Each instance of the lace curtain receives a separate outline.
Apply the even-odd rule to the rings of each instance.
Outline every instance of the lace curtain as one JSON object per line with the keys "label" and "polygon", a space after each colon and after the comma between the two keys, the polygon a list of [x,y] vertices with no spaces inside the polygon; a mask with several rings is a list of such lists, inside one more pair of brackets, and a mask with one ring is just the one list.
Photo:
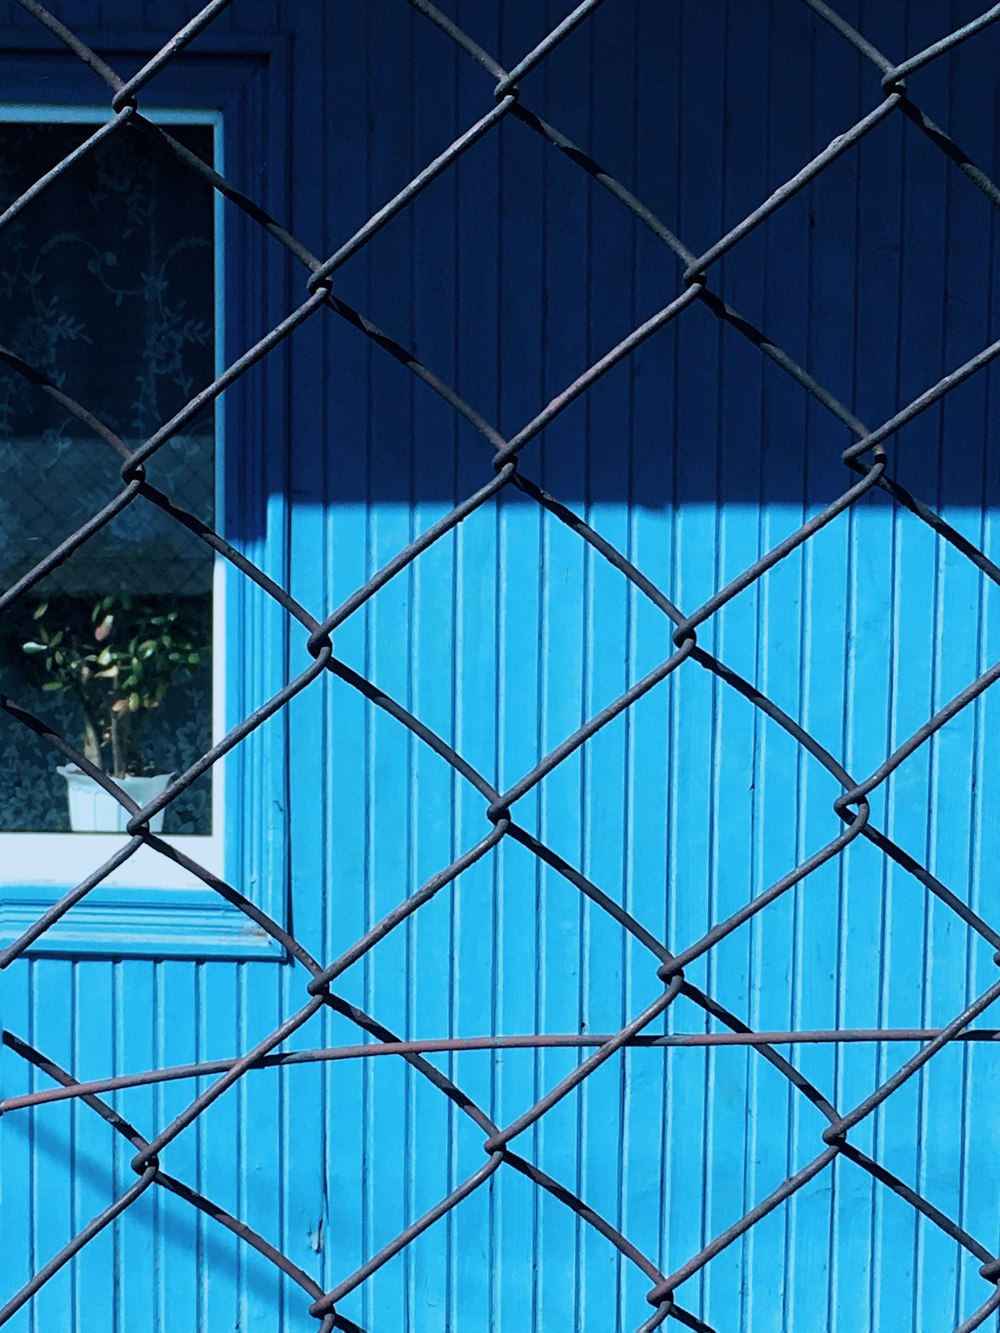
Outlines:
{"label": "lace curtain", "polygon": [[[0,237],[0,342],[97,415],[132,445],[140,443],[213,376],[215,351],[213,193],[139,131],[127,127],[109,137],[34,201]],[[211,598],[213,559],[204,546],[150,504],[136,502],[0,619],[2,690],[79,741],[79,708],[64,692],[43,692],[45,673],[22,648],[33,636],[33,614],[47,601],[49,618],[88,616],[98,596],[130,594],[178,615],[207,639],[196,674],[170,687],[161,706],[149,712],[142,738],[148,765],[164,772],[182,769],[211,742]],[[8,586],[121,488],[118,456],[24,377],[0,363],[0,584]],[[59,757],[7,718],[0,720],[0,830],[67,830],[65,787],[55,770]],[[9,120],[0,124],[0,210],[94,130],[91,124]],[[210,412],[150,460],[149,479],[210,522],[214,513],[214,423]],[[205,778],[169,813],[165,832],[207,833],[210,828],[210,778]],[[212,160],[211,126],[173,125],[170,133],[206,160]]]}

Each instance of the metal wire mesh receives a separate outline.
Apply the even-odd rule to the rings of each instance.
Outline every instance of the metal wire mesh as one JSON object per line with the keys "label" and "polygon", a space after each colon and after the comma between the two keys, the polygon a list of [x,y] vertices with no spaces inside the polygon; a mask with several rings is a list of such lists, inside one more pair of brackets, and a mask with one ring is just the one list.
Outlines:
{"label": "metal wire mesh", "polygon": [[[903,115],[998,207],[1000,189],[911,98],[907,79],[1000,19],[998,5],[899,64],[885,57],[823,0],[803,0],[881,75],[882,100],[702,254],[691,252],[627,187],[521,101],[519,83],[596,11],[602,0],[585,0],[508,71],[428,0],[407,2],[492,77],[493,97],[485,112],[333,253],[321,259],[241,191],[141,113],[140,98],[166,65],[234,0],[212,0],[131,78],[123,79],[36,0],[18,2],[57,37],[111,89],[113,117],[13,203],[0,218],[2,229],[69,167],[110,135],[143,133],[156,139],[284,246],[309,271],[302,303],[135,449],[35,367],[1,347],[0,358],[40,394],[48,395],[121,457],[121,491],[0,596],[0,610],[9,609],[130,505],[152,505],[186,528],[253,582],[301,626],[312,663],[205,753],[143,809],[43,720],[9,697],[0,698],[7,715],[85,771],[129,812],[128,839],[123,849],[66,895],[0,956],[0,967],[8,967],[115,869],[144,845],[186,867],[281,945],[305,973],[299,1011],[237,1059],[82,1083],[13,1033],[3,1033],[8,1048],[58,1085],[0,1102],[1,1112],[77,1097],[134,1146],[135,1182],[57,1253],[0,1310],[0,1325],[10,1319],[54,1274],[148,1189],[168,1190],[259,1251],[300,1288],[320,1329],[357,1328],[337,1307],[348,1294],[503,1168],[518,1172],[594,1227],[650,1280],[642,1331],[673,1320],[695,1330],[709,1327],[675,1299],[675,1290],[841,1156],[890,1189],[977,1259],[988,1293],[958,1332],[980,1327],[1000,1306],[1000,1257],[852,1141],[849,1134],[950,1043],[969,1038],[968,1027],[1000,994],[997,980],[942,1028],[908,1033],[922,1044],[918,1052],[853,1108],[838,1108],[775,1048],[831,1036],[795,1030],[757,1033],[685,977],[685,968],[859,838],[911,873],[1000,955],[1000,933],[870,821],[869,798],[916,750],[1000,678],[999,662],[974,679],[865,776],[852,774],[798,722],[699,644],[698,633],[725,605],[878,486],[998,584],[1000,571],[987,555],[890,476],[886,444],[898,431],[1000,355],[1000,341],[985,347],[872,430],[827,389],[711,289],[712,267],[882,122]],[[508,118],[548,143],[611,195],[683,263],[683,280],[676,296],[587,369],[508,439],[408,349],[341,300],[332,289],[336,271],[425,189]],[[305,321],[328,318],[333,312],[420,379],[483,437],[493,452],[480,486],[398,553],[333,612],[313,614],[187,507],[183,495],[166,495],[146,481],[144,462]],[[555,418],[653,335],[699,303],[775,363],[855,437],[841,457],[849,473],[842,493],[695,609],[680,609],[615,547],[521,470],[536,439]],[[510,486],[531,499],[612,565],[673,624],[673,653],[577,729],[503,792],[428,727],[336,659],[330,635],[420,555]],[[678,953],[517,822],[517,804],[565,759],[665,678],[696,663],[750,701],[826,769],[843,788],[833,807],[843,826],[835,838]],[[148,822],[240,742],[329,670],[379,703],[481,793],[487,804],[485,834],[331,962],[317,959],[255,904],[152,833]],[[277,1048],[327,1005],[376,1039],[352,1054],[396,1053],[458,1106],[486,1135],[481,1167],[358,1269],[327,1291],[267,1239],[162,1168],[159,1155],[229,1088],[261,1067],[342,1058],[344,1049],[276,1054]],[[828,1122],[817,1156],[672,1273],[663,1273],[607,1219],[517,1151],[516,1138],[626,1047],[670,1043],[647,1030],[683,994],[731,1031],[684,1039],[702,1045],[728,1041],[750,1045],[818,1108]],[[597,1040],[560,1036],[403,1041],[335,992],[341,973],[506,839],[514,839],[555,870],[650,952],[662,985],[658,997],[617,1032]],[[431,1052],[590,1044],[597,1048],[517,1119],[500,1126],[425,1058]],[[115,1111],[104,1096],[116,1089],[196,1074],[217,1076],[172,1122],[147,1137]],[[836,1033],[839,1040],[878,1037],[877,1031]]]}

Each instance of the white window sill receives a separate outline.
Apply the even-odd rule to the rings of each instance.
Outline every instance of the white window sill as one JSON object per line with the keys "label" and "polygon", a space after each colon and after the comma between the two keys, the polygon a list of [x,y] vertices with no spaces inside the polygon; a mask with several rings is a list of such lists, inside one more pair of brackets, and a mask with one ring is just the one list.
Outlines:
{"label": "white window sill", "polygon": [[[15,885],[52,886],[66,891],[84,879],[130,840],[127,834],[115,832],[99,833],[13,833],[0,833],[0,886]],[[149,848],[142,847],[102,882],[107,887],[153,888],[170,890],[201,887],[202,881],[173,861]],[[213,873],[222,876],[224,872],[222,841],[220,836],[166,835],[163,840]]]}

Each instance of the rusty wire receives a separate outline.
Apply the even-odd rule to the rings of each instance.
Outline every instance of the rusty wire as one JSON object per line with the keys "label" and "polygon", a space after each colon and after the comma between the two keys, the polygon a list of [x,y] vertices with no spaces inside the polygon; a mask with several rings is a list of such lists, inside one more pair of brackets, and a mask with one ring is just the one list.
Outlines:
{"label": "rusty wire", "polygon": [[[992,947],[1000,964],[1000,933],[871,822],[868,798],[915,750],[1000,678],[999,662],[972,681],[864,778],[853,775],[798,722],[698,643],[698,630],[731,600],[877,486],[903,505],[998,585],[1000,571],[987,555],[890,476],[885,444],[898,431],[1000,355],[1000,341],[984,348],[873,430],[868,428],[821,383],[711,288],[712,267],[827,167],[895,113],[911,122],[999,208],[1000,189],[911,98],[906,79],[1000,19],[999,5],[898,64],[881,53],[823,0],[801,0],[877,70],[871,109],[702,254],[695,254],[614,176],[521,101],[519,82],[597,9],[602,0],[585,0],[509,71],[428,0],[405,0],[489,75],[482,115],[324,260],[244,193],[141,113],[139,95],[169,61],[235,0],[213,0],[126,81],[37,0],[18,2],[110,89],[113,117],[5,210],[0,232],[56,178],[110,134],[139,132],[156,139],[286,248],[309,271],[300,305],[133,451],[92,412],[6,348],[0,358],[41,392],[50,395],[122,457],[120,492],[0,596],[0,611],[11,606],[125,508],[139,502],[153,504],[196,535],[300,623],[312,663],[141,808],[81,753],[23,705],[0,695],[2,709],[102,784],[129,813],[128,838],[118,852],[54,905],[0,955],[6,969],[91,890],[144,845],[184,866],[271,936],[307,974],[299,1010],[250,1050],[233,1058],[81,1082],[13,1033],[3,1033],[8,1049],[56,1085],[0,1101],[0,1114],[78,1097],[133,1145],[135,1182],[45,1264],[0,1310],[3,1325],[70,1259],[153,1185],[183,1198],[265,1256],[301,1289],[320,1330],[358,1328],[336,1309],[340,1300],[502,1168],[514,1168],[599,1231],[650,1283],[641,1331],[673,1321],[703,1331],[709,1326],[677,1302],[675,1291],[764,1216],[842,1156],[892,1190],[977,1259],[990,1290],[957,1331],[979,1328],[1000,1306],[1000,1257],[849,1139],[848,1134],[950,1042],[997,1040],[997,1031],[969,1028],[1000,994],[998,979],[942,1028],[756,1032],[684,976],[685,967],[860,837],[910,873]],[[676,295],[571,383],[508,439],[406,347],[336,295],[331,284],[338,267],[507,118],[539,136],[609,193],[674,254],[681,267]],[[480,487],[410,543],[334,611],[312,613],[210,527],[147,481],[143,463],[202,410],[306,320],[326,317],[335,314],[408,369],[476,430],[490,448]],[[853,474],[841,494],[694,610],[682,611],[615,547],[519,469],[527,447],[565,408],[658,331],[700,303],[782,369],[853,436],[841,459]],[[590,719],[503,792],[397,701],[337,659],[330,636],[381,588],[433,544],[509,486],[519,489],[608,561],[673,624],[673,653]],[[842,788],[833,807],[843,826],[837,836],[703,936],[675,952],[516,820],[515,805],[572,752],[686,662],[696,663],[751,702],[824,766]],[[389,713],[478,790],[487,802],[484,836],[414,892],[335,960],[319,962],[289,932],[241,894],[149,831],[148,820],[326,670]],[[359,1268],[328,1291],[261,1235],[164,1170],[159,1157],[225,1090],[261,1067],[395,1055],[405,1060],[483,1129],[485,1160],[480,1168]],[[602,1215],[515,1150],[514,1139],[625,1047],[728,1044],[751,1046],[819,1109],[828,1122],[815,1158],[675,1271],[665,1275]],[[608,914],[653,956],[662,985],[660,996],[616,1033],[477,1036],[404,1041],[331,989],[347,967],[509,837],[522,845]],[[590,1049],[576,1067],[513,1122],[499,1126],[425,1057],[433,1052],[547,1047]],[[801,1042],[898,1041],[921,1042],[919,1051],[857,1106],[840,1110],[777,1049]],[[217,1075],[172,1122],[146,1138],[102,1098],[118,1088]],[[374,1043],[276,1054],[277,1048],[324,1006],[345,1016]],[[646,1029],[682,994],[729,1031],[651,1036]]]}

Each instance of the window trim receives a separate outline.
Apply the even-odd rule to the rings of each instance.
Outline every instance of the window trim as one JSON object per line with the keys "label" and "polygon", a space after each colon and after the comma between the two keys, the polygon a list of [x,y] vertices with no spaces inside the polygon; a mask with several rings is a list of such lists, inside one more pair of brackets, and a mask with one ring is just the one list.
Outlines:
{"label": "window trim", "polygon": [[[210,888],[190,880],[182,888],[148,883],[130,884],[127,862],[114,883],[100,883],[28,948],[33,955],[174,958],[283,959],[285,951],[255,923]],[[283,712],[230,753],[213,771],[213,839],[221,840],[222,859],[203,861],[283,927],[288,917],[287,730]],[[284,463],[277,459],[278,475],[261,475],[234,452],[249,420],[263,433],[281,402],[286,360],[281,350],[224,394],[215,407],[219,529],[280,583],[287,582],[287,494]],[[281,78],[286,38],[173,63],[173,78],[149,97],[161,119],[214,120],[218,161],[232,164],[236,148],[254,134],[261,107],[266,107],[272,160],[284,152],[283,99],[269,95]],[[220,556],[215,565],[213,631],[224,673],[213,672],[213,733],[221,734],[279,688],[286,678],[287,626],[283,613]],[[287,261],[266,249],[262,232],[216,195],[217,370],[229,363],[256,338],[244,279],[247,270],[266,272],[265,319],[284,308],[287,297]],[[68,53],[7,48],[0,60],[6,81],[4,108],[45,107],[53,118],[91,118],[102,91],[90,72]],[[30,883],[0,883],[0,948],[11,943],[76,885],[66,877],[42,878]],[[87,872],[100,864],[100,851],[122,845],[117,834],[0,834],[0,838],[34,838],[101,839],[102,848],[78,859]],[[155,33],[118,41],[125,69],[157,46]],[[282,172],[270,171],[261,204],[280,217],[285,213]],[[200,861],[206,849],[199,834],[177,837],[177,846]]]}

